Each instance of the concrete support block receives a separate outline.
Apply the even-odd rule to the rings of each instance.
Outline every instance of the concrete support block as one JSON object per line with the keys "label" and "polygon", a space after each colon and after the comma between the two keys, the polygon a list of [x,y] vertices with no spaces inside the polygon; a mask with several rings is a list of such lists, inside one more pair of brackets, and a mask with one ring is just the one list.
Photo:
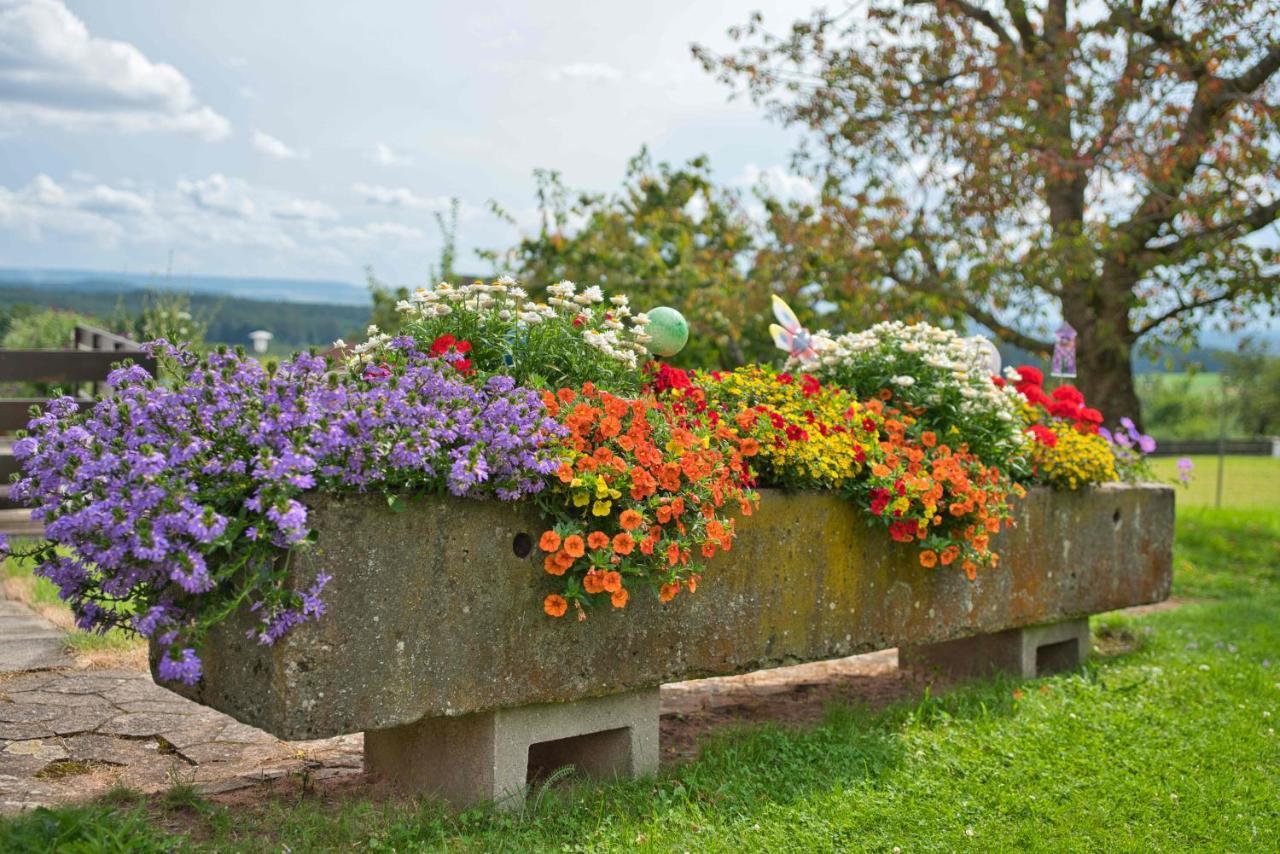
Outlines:
{"label": "concrete support block", "polygon": [[980,676],[998,672],[1008,673],[1025,678],[1074,669],[1087,658],[1090,646],[1089,622],[1087,617],[1014,629],[933,644],[903,647],[899,649],[899,667],[940,671],[956,677]]}
{"label": "concrete support block", "polygon": [[565,765],[593,778],[631,778],[658,771],[659,690],[655,687],[623,694],[563,703],[526,706],[455,717],[428,718],[410,725],[364,733],[365,771],[404,792],[439,795],[459,809],[490,800],[507,809],[520,808],[526,789]]}

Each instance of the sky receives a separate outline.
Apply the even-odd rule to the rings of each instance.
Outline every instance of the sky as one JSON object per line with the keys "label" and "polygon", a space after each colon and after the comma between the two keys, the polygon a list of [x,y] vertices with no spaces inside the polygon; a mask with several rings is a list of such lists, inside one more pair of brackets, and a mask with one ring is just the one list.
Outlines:
{"label": "sky", "polygon": [[441,238],[432,214],[461,199],[459,270],[487,273],[473,249],[509,246],[518,234],[487,211],[489,199],[504,205],[527,230],[535,226],[533,169],[557,169],[570,187],[605,191],[620,185],[627,160],[645,143],[658,159],[676,161],[708,153],[720,181],[744,186],[761,177],[802,193],[806,187],[785,173],[797,136],[712,79],[689,55],[691,42],[728,50],[726,30],[759,8],[771,28],[782,29],[811,10],[811,0],[741,4],[663,0],[643,4],[612,2],[328,2],[219,0],[215,2],[0,0],[0,266],[100,269],[113,272],[199,274],[363,280],[365,266],[395,283],[421,284],[438,260]]}

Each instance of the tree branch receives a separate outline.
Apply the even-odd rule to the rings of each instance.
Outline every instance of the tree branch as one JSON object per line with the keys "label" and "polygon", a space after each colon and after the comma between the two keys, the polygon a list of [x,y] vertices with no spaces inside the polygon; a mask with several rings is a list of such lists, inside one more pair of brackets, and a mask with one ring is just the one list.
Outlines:
{"label": "tree branch", "polygon": [[1280,198],[1268,204],[1259,206],[1241,216],[1223,223],[1180,237],[1168,243],[1149,248],[1148,252],[1163,255],[1174,254],[1186,246],[1208,238],[1213,238],[1239,231],[1233,238],[1249,234],[1270,224],[1280,218]]}
{"label": "tree branch", "polygon": [[1181,302],[1176,306],[1150,319],[1135,331],[1135,338],[1139,338],[1163,324],[1181,314],[1223,302],[1231,299],[1238,295],[1237,291],[1229,289],[1221,294],[1200,300],[1189,302]]}
{"label": "tree branch", "polygon": [[1128,221],[1119,227],[1131,235],[1138,246],[1142,246],[1176,215],[1178,199],[1200,166],[1203,155],[1214,137],[1218,124],[1236,103],[1262,86],[1280,67],[1280,45],[1275,45],[1261,56],[1254,65],[1235,78],[1219,78],[1208,74],[1199,80],[1190,110],[1171,154],[1175,162],[1167,181],[1152,184]]}
{"label": "tree branch", "polygon": [[1004,4],[1022,41],[1024,48],[1029,48],[1037,38],[1036,34],[1028,16],[1024,0],[1005,0]]}
{"label": "tree branch", "polygon": [[1236,96],[1233,100],[1237,100],[1245,95],[1250,94],[1259,88],[1275,73],[1280,69],[1280,43],[1271,47],[1253,66],[1235,78],[1226,78],[1224,82],[1228,91]]}
{"label": "tree branch", "polygon": [[1016,46],[1014,41],[1008,32],[990,12],[964,0],[907,0],[906,5],[931,5],[950,8],[981,25],[997,37],[1002,44],[1009,46]]}

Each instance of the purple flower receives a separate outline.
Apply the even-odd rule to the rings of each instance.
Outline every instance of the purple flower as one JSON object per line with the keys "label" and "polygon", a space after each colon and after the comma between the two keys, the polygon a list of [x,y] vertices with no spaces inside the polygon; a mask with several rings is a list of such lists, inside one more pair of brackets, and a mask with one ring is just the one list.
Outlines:
{"label": "purple flower", "polygon": [[1183,484],[1189,484],[1194,465],[1193,461],[1188,457],[1180,457],[1176,463],[1180,479]]}
{"label": "purple flower", "polygon": [[166,650],[160,657],[158,667],[160,679],[168,681],[180,681],[189,685],[197,684],[202,672],[202,665],[194,650],[188,647],[180,650],[178,660],[173,659],[173,649]]}
{"label": "purple flower", "polygon": [[1144,454],[1151,454],[1156,450],[1157,444],[1153,437],[1142,433],[1137,440],[1139,448]]}
{"label": "purple flower", "polygon": [[[395,340],[386,364],[334,373],[321,357],[301,353],[271,369],[225,348],[199,357],[159,340],[146,346],[186,372],[179,382],[161,386],[136,365],[111,372],[111,393],[83,411],[69,398],[57,399],[28,424],[29,435],[14,443],[23,474],[11,491],[45,527],[46,544],[36,572],[53,582],[87,628],[102,629],[119,624],[182,652],[165,654],[159,666],[160,678],[199,679],[197,647],[214,620],[239,598],[263,620],[258,639],[273,643],[301,622],[324,614],[323,591],[329,577],[321,575],[303,590],[289,574],[284,550],[304,547],[310,533],[304,491],[418,491],[515,500],[538,492],[557,465],[558,440],[565,430],[547,415],[537,392],[494,377],[478,388],[403,337]],[[120,600],[131,603],[128,612],[114,606]]]}

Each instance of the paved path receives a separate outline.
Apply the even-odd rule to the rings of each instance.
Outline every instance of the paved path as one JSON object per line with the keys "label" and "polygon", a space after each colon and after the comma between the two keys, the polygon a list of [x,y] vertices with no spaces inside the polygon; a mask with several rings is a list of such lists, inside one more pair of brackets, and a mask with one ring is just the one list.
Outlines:
{"label": "paved path", "polygon": [[69,666],[73,663],[64,650],[63,632],[51,623],[37,615],[21,603],[0,598],[0,674]]}

